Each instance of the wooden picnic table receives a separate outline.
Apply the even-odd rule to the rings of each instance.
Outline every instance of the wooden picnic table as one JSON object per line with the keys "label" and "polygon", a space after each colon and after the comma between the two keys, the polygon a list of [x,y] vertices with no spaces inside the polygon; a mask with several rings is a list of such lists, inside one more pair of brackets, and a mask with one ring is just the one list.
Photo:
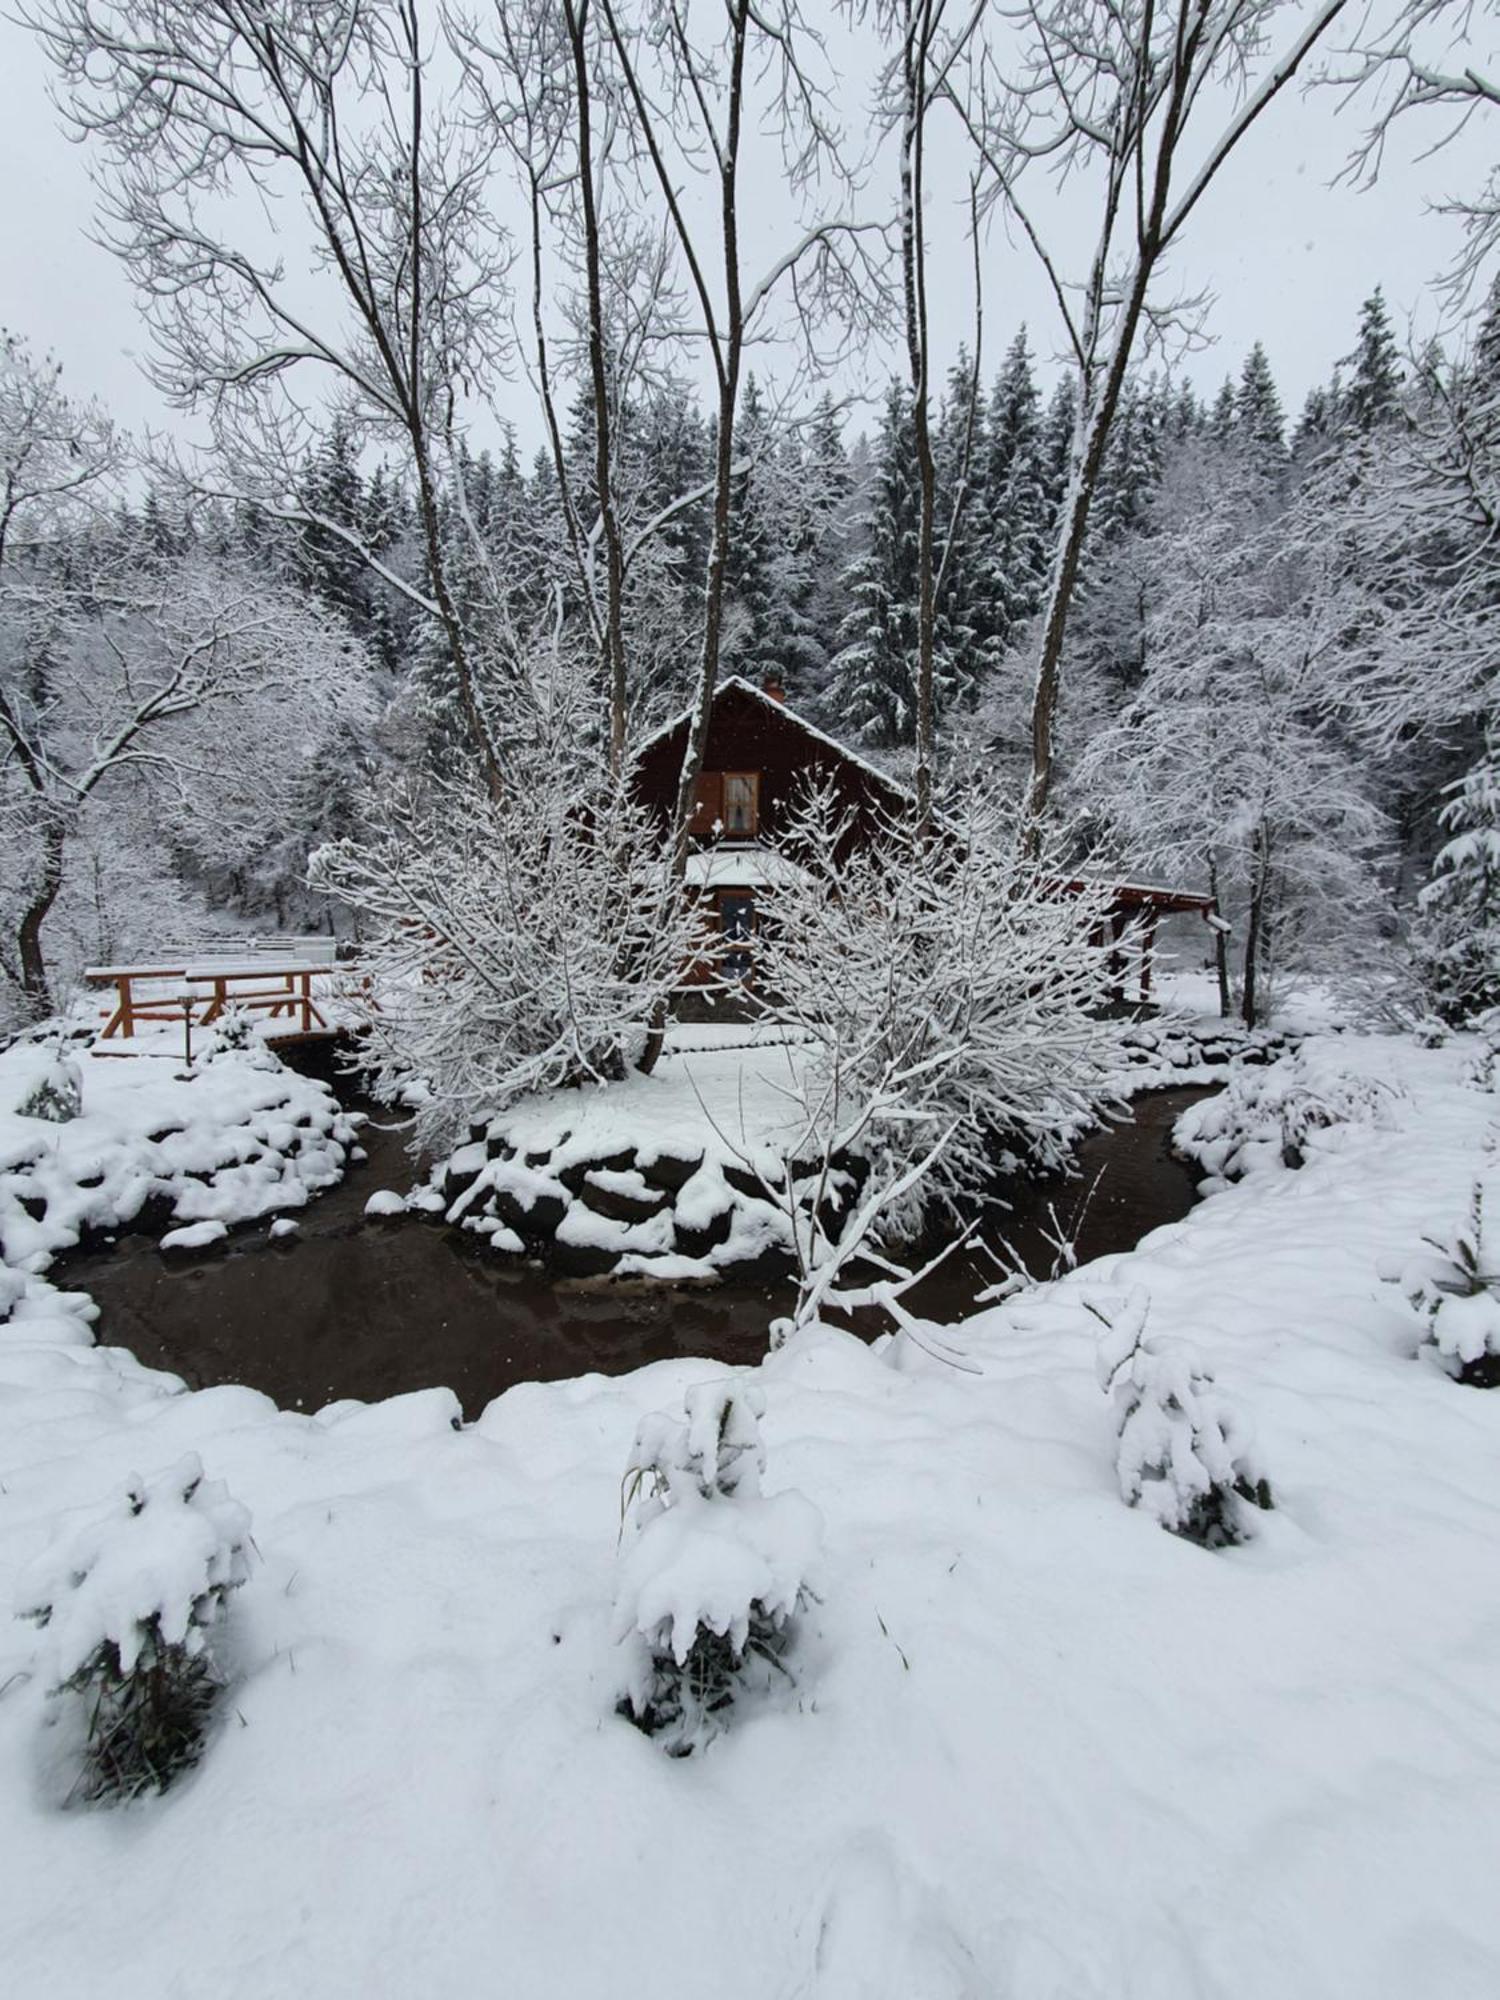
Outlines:
{"label": "wooden picnic table", "polygon": [[183,953],[173,964],[160,961],[87,968],[82,976],[90,986],[115,988],[116,1001],[99,1038],[133,1038],[139,1023],[192,1023],[200,1028],[212,1025],[230,1006],[289,1020],[289,1032],[307,1034],[332,1032],[312,993],[312,979],[332,971],[331,961],[263,953],[240,956],[224,955],[193,960]]}

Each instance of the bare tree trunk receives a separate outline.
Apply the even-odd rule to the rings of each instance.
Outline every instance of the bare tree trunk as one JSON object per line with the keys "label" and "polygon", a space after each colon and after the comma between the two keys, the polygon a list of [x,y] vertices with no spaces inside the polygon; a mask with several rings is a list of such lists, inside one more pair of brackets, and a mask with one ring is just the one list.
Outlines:
{"label": "bare tree trunk", "polygon": [[935,473],[930,427],[930,377],[925,275],[925,235],[922,210],[927,68],[932,28],[932,0],[922,0],[915,19],[911,0],[906,0],[902,53],[904,105],[900,167],[901,242],[906,335],[919,489],[917,698],[915,791],[918,824],[926,828],[932,813],[935,758],[935,619],[934,552]]}
{"label": "bare tree trunk", "polygon": [[[605,13],[649,154],[680,241],[703,312],[718,387],[711,539],[704,589],[702,638],[696,702],[679,779],[671,841],[671,866],[677,883],[685,882],[691,826],[699,778],[702,773],[717,684],[732,503],[735,427],[745,331],[740,263],[738,181],[748,33],[752,17],[751,0],[730,0],[727,8],[730,43],[724,137],[713,139],[719,195],[720,250],[724,287],[722,316],[715,310],[649,110],[609,0],[604,0]],[[660,1009],[649,1030],[640,1066],[645,1074],[654,1069],[664,1044],[666,1013]]]}
{"label": "bare tree trunk", "polygon": [[1246,1028],[1255,1028],[1258,1018],[1258,977],[1262,935],[1265,918],[1265,904],[1269,878],[1269,842],[1263,825],[1257,828],[1252,845],[1253,863],[1243,967],[1243,999],[1242,1016]]}
{"label": "bare tree trunk", "polygon": [[623,619],[625,560],[614,493],[609,384],[604,332],[600,235],[593,175],[592,95],[588,70],[586,34],[589,0],[564,0],[564,15],[573,64],[579,172],[588,309],[588,357],[594,425],[595,488],[606,558],[606,604],[602,638],[610,715],[609,770],[617,780],[624,770],[628,691],[627,661]]}
{"label": "bare tree trunk", "polygon": [[1218,875],[1216,861],[1209,859],[1208,876],[1210,893],[1214,900],[1215,914],[1221,921],[1213,926],[1215,965],[1221,1018],[1229,1018],[1232,1012],[1232,1000],[1230,984],[1228,954],[1228,933],[1222,926],[1222,912],[1219,907]]}
{"label": "bare tree trunk", "polygon": [[1049,805],[1053,781],[1053,747],[1062,660],[1069,617],[1077,586],[1093,503],[1146,294],[1146,277],[1142,275],[1132,290],[1107,368],[1093,398],[1086,379],[1080,400],[1079,437],[1048,588],[1032,710],[1032,770],[1028,801],[1028,840],[1034,853],[1040,846],[1040,825]]}
{"label": "bare tree trunk", "polygon": [[17,940],[22,987],[29,1014],[34,1022],[44,1019],[51,1010],[49,980],[41,940],[42,927],[54,905],[62,885],[65,839],[64,827],[52,815],[45,815],[42,822],[42,869],[21,918]]}

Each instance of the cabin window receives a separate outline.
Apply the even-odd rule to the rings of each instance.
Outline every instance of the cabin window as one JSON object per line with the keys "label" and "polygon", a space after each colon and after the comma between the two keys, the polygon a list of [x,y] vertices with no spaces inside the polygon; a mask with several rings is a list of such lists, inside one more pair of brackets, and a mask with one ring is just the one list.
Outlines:
{"label": "cabin window", "polygon": [[752,839],[758,834],[758,803],[759,773],[726,772],[723,776],[723,822],[726,835],[732,839]]}

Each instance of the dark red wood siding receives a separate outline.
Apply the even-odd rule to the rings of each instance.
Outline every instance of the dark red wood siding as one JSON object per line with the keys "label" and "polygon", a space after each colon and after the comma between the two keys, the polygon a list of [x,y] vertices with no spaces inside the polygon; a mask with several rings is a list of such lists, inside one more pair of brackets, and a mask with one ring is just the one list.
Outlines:
{"label": "dark red wood siding", "polygon": [[[859,831],[869,839],[881,812],[899,809],[903,799],[899,790],[806,728],[793,713],[733,681],[719,690],[712,715],[704,765],[705,779],[727,772],[759,772],[759,839],[773,841],[784,827],[787,809],[799,786],[809,778],[831,777],[841,802],[854,810]],[[671,820],[689,726],[684,720],[648,746],[637,761],[634,777],[635,791],[665,827]],[[718,791],[711,781],[702,788],[692,830],[696,839],[707,840],[722,805]]]}

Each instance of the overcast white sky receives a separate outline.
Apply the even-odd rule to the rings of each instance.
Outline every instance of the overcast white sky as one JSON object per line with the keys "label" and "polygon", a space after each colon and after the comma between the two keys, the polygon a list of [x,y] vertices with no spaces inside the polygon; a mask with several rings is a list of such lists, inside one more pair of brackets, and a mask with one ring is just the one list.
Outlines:
{"label": "overcast white sky", "polygon": [[[1332,94],[1322,92],[1276,105],[1212,191],[1183,248],[1177,282],[1217,295],[1209,326],[1218,344],[1185,365],[1209,392],[1256,338],[1264,341],[1290,414],[1351,344],[1359,301],[1382,283],[1400,333],[1411,323],[1420,338],[1438,328],[1429,285],[1457,248],[1457,225],[1431,210],[1448,193],[1478,190],[1500,138],[1500,116],[1477,121],[1456,145],[1425,161],[1416,155],[1443,127],[1409,125],[1373,193],[1331,185],[1354,135],[1356,120],[1336,116]],[[63,136],[47,92],[47,68],[27,31],[0,20],[0,321],[61,358],[73,394],[97,394],[127,426],[163,422],[163,408],[137,366],[144,339],[128,284],[111,255],[89,241],[93,196],[81,150]],[[1025,318],[1044,357],[1055,341],[1044,293],[1028,258],[997,235],[985,255],[987,375],[1018,322]],[[936,318],[955,342],[968,326],[967,272],[956,244],[950,274],[935,274]],[[536,430],[525,387],[517,384],[509,414],[525,441]]]}

